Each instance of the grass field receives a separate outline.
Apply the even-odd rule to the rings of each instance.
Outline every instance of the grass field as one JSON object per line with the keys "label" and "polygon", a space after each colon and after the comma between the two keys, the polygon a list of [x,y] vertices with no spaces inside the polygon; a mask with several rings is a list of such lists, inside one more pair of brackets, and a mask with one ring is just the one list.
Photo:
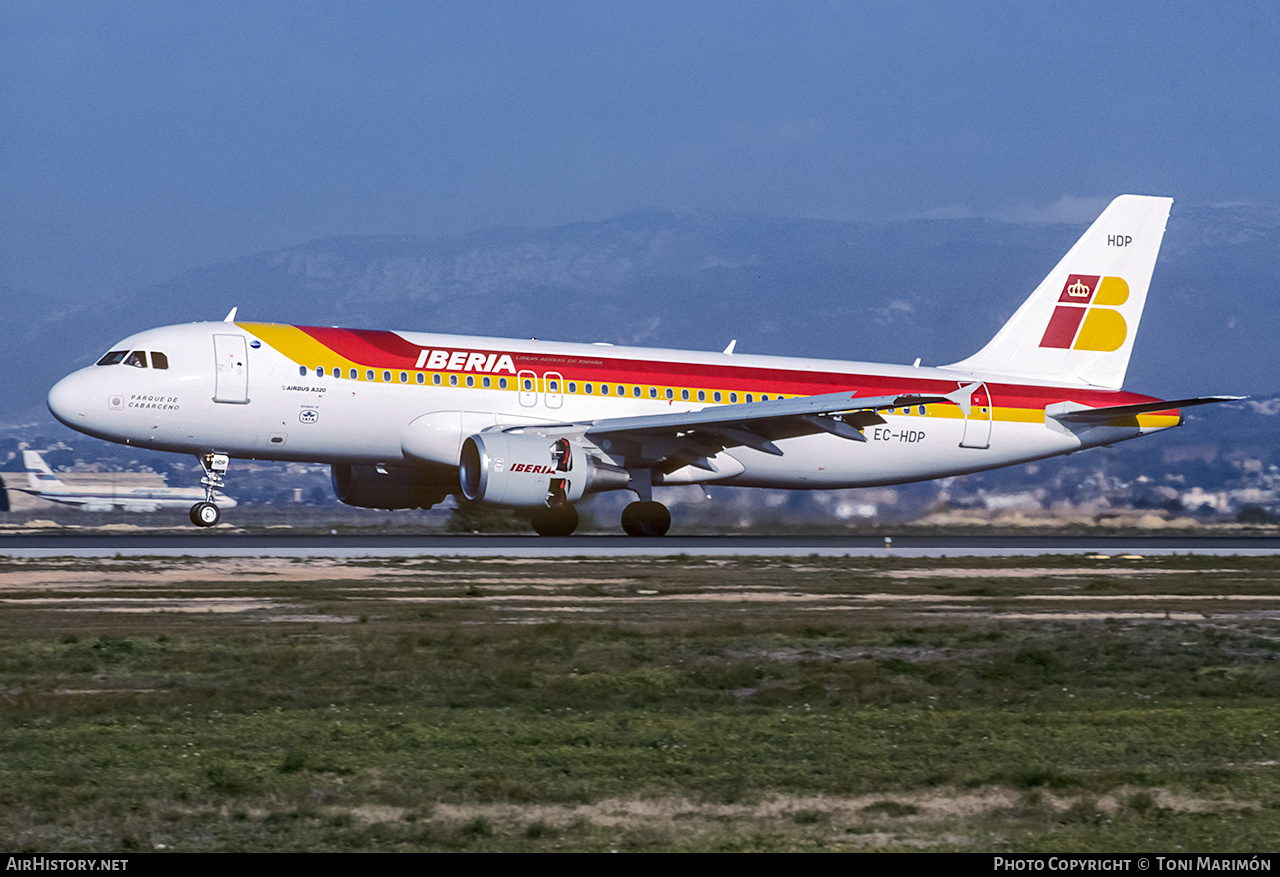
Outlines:
{"label": "grass field", "polygon": [[283,559],[2,560],[0,569],[0,846],[14,851],[271,850],[723,850],[1264,851],[1280,846],[1280,558],[712,559],[679,557],[646,559],[298,561]]}

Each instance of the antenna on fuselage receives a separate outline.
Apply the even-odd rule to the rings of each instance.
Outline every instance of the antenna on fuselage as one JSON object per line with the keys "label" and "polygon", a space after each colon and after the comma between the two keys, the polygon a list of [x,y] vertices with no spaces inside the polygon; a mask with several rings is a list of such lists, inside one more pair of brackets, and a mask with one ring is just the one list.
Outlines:
{"label": "antenna on fuselage", "polygon": [[734,351],[736,345],[737,339],[733,339],[725,349],[724,348],[723,355],[732,355]]}
{"label": "antenna on fuselage", "polygon": [[223,322],[232,323],[234,322],[238,307],[233,307],[224,319]]}

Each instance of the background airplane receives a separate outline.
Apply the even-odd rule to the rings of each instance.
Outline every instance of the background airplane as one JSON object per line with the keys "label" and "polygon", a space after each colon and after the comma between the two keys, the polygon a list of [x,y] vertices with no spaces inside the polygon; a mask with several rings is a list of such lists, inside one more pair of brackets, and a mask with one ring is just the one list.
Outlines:
{"label": "background airplane", "polygon": [[[23,492],[45,500],[62,504],[77,506],[86,511],[108,511],[118,508],[133,512],[149,512],[167,508],[187,508],[205,498],[204,488],[180,488],[128,485],[107,477],[92,482],[78,481],[73,485],[65,484],[37,452],[24,449],[22,453],[27,480],[27,488],[11,486],[7,489]],[[224,496],[218,501],[225,507],[235,507],[235,499]]]}
{"label": "background airplane", "polygon": [[[964,361],[935,368],[810,359],[707,353],[415,333],[232,322],[191,324],[148,330],[125,339],[96,363],[63,379],[49,391],[49,410],[69,427],[114,442],[197,455],[206,469],[204,500],[191,507],[192,522],[207,526],[218,521],[217,496],[231,457],[329,462],[337,496],[351,505],[381,508],[425,508],[459,493],[469,500],[526,509],[538,533],[568,535],[578,523],[574,504],[590,493],[625,488],[638,496],[622,513],[622,526],[631,535],[663,535],[671,516],[652,496],[655,485],[694,484],[822,489],[906,483],[1006,466],[1143,436],[1181,424],[1180,408],[1237,398],[1221,396],[1165,401],[1121,390],[1172,200],[1127,194],[1114,200],[988,344]],[[973,277],[943,294],[970,294]]]}

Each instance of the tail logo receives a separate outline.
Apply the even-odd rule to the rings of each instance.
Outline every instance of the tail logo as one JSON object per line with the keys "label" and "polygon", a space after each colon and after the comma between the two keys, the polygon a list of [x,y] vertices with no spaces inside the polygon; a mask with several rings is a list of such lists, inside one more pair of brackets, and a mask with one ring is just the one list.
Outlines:
{"label": "tail logo", "polygon": [[1127,324],[1117,308],[1128,300],[1129,288],[1126,281],[1118,277],[1072,274],[1067,279],[1039,346],[1049,348],[1108,352],[1118,350],[1127,338]]}

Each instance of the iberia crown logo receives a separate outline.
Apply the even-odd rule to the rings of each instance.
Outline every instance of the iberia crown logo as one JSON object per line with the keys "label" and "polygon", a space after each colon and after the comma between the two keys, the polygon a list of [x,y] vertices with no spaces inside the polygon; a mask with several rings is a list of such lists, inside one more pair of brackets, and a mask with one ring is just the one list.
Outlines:
{"label": "iberia crown logo", "polygon": [[1117,308],[1127,301],[1130,289],[1124,279],[1117,277],[1105,277],[1073,274],[1068,277],[1039,346],[1043,348],[1052,348],[1108,352],[1120,349],[1127,336],[1127,324]]}

